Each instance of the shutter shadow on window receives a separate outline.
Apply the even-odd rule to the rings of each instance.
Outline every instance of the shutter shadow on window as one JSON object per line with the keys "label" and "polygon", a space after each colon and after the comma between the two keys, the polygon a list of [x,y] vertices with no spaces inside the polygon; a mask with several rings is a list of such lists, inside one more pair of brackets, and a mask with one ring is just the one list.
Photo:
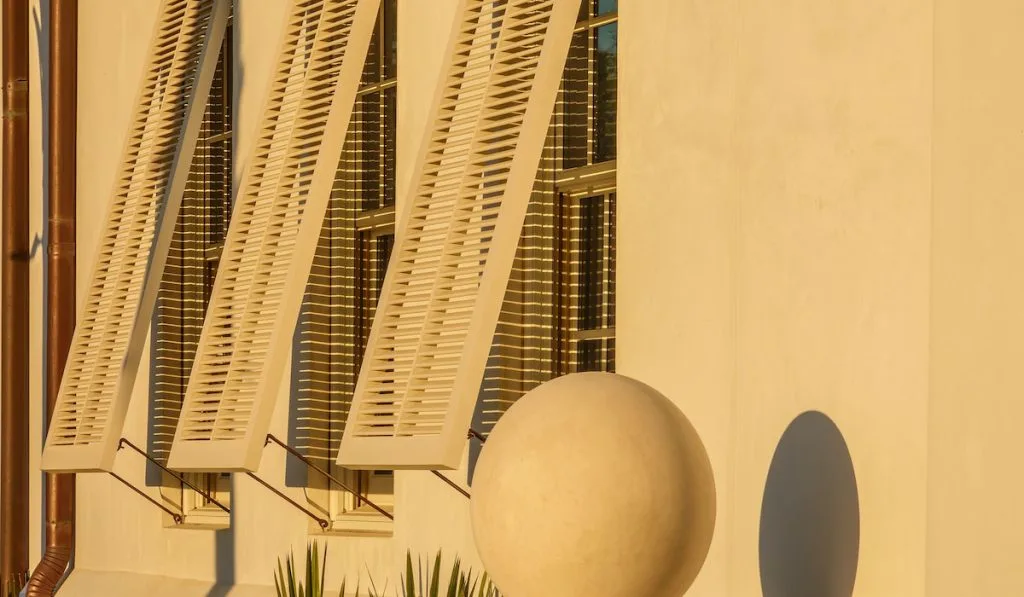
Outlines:
{"label": "shutter shadow on window", "polygon": [[411,193],[403,205],[398,237],[375,316],[337,463],[354,469],[381,468],[453,469],[459,466],[538,167],[580,2],[556,0],[463,0],[454,26],[442,82],[433,101],[432,118],[418,155]]}
{"label": "shutter shadow on window", "polygon": [[290,350],[292,337],[325,214],[380,0],[293,0],[289,12],[261,123],[242,179],[169,458],[170,468],[186,471],[256,471]]}
{"label": "shutter shadow on window", "polygon": [[49,471],[111,471],[143,349],[196,143],[230,9],[230,0],[164,0],[161,6],[106,219],[99,241],[84,304],[79,316],[42,457],[41,469]]}

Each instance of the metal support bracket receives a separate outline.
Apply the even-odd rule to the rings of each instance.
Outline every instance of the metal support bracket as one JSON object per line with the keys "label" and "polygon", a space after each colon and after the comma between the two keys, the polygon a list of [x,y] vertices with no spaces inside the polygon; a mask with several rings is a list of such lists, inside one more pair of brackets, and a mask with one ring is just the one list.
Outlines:
{"label": "metal support bracket", "polygon": [[379,513],[390,520],[394,519],[392,514],[352,489],[347,485],[314,463],[298,451],[273,435],[268,433],[265,442],[265,446],[271,443],[275,443],[289,453],[346,491],[358,497],[360,501],[364,502]]}
{"label": "metal support bracket", "polygon": [[247,475],[261,484],[273,493],[287,502],[291,505],[304,513],[318,523],[321,528],[325,530],[330,526],[327,520],[320,517],[310,510],[304,507],[294,500],[289,497],[279,490],[272,486],[264,480],[253,473],[246,471]]}
{"label": "metal support bracket", "polygon": [[431,470],[431,474],[432,473],[452,488],[461,494],[468,499],[471,497],[469,493],[446,476],[436,470]]}
{"label": "metal support bracket", "polygon": [[[466,499],[470,499],[471,497],[470,493],[458,485],[445,475],[436,470],[430,470],[433,474],[459,493],[463,495]],[[481,442],[481,444],[485,443],[486,439],[482,434],[471,428],[468,429],[467,436],[467,440],[475,439]]]}
{"label": "metal support bracket", "polygon": [[122,477],[111,471],[109,474],[142,497],[171,516],[177,526],[183,523],[183,518],[181,514],[175,512],[159,502],[140,489],[136,487]]}
{"label": "metal support bracket", "polygon": [[119,451],[126,446],[138,453],[165,472],[169,474],[185,486],[200,494],[204,498],[228,514],[231,512],[229,508],[214,498],[212,495],[185,479],[184,475],[175,472],[169,469],[140,448],[135,445],[130,441],[123,437],[119,439],[118,448]]}

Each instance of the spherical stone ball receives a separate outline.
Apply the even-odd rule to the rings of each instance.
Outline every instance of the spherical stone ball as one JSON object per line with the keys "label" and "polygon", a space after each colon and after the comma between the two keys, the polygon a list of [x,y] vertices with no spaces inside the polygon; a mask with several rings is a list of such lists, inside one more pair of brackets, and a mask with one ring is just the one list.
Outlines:
{"label": "spherical stone ball", "polygon": [[528,392],[507,411],[488,437],[476,466],[472,488],[471,519],[476,544],[486,569],[506,597],[590,596],[595,597],[680,597],[688,589],[703,564],[711,542],[715,517],[715,487],[709,460],[698,434],[682,412],[662,394],[637,380],[609,373],[580,373],[557,378]]}

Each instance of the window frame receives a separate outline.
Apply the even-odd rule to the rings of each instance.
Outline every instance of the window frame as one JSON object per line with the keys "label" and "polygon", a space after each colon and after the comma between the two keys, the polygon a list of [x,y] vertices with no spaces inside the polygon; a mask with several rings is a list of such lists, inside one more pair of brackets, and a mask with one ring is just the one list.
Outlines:
{"label": "window frame", "polygon": [[[598,160],[596,149],[597,117],[597,29],[619,22],[617,10],[597,15],[598,0],[588,0],[581,5],[539,168],[529,211],[491,350],[493,362],[488,362],[474,415],[474,427],[486,435],[507,408],[525,393],[546,379],[580,371],[577,353],[580,340],[601,340],[602,370],[614,370],[615,331],[614,324],[614,280],[607,275],[602,276],[603,299],[601,307],[602,326],[595,329],[578,329],[579,264],[572,261],[581,230],[573,226],[581,199],[597,195],[614,196],[613,201],[603,200],[602,237],[605,263],[615,255],[614,243],[617,159]],[[578,35],[585,32],[587,77],[572,78],[572,61],[579,58]],[[539,313],[527,303],[537,303],[536,288],[546,288],[550,287],[550,313]],[[551,345],[522,336],[538,333],[538,321],[543,321],[552,338]],[[546,262],[541,279],[531,277],[529,260]],[[538,241],[535,236],[549,226],[552,236]],[[585,92],[587,100],[573,103],[573,95]],[[550,360],[550,368],[546,371],[534,363]],[[581,127],[585,122],[586,140],[582,143]]]}
{"label": "window frame", "polygon": [[[563,80],[549,142],[554,144],[554,180],[549,190],[555,197],[555,242],[556,300],[555,333],[556,339],[555,376],[580,372],[577,353],[579,341],[601,340],[606,363],[602,370],[614,372],[615,314],[615,297],[614,264],[616,248],[617,156],[603,159],[598,157],[598,82],[597,78],[598,38],[600,29],[619,22],[617,9],[599,13],[601,0],[587,0],[581,4],[579,16],[573,34],[585,33],[587,63],[586,100],[583,104],[586,115],[586,163],[565,167],[570,149],[566,140],[570,101],[567,97],[566,84],[567,79]],[[602,261],[606,264],[611,261],[611,275],[602,275],[601,326],[591,329],[579,329],[580,264],[571,260],[583,231],[574,224],[580,220],[578,213],[582,200],[602,195]],[[615,152],[618,147],[616,134]]]}
{"label": "window frame", "polygon": [[[352,123],[339,164],[338,181],[341,185],[340,197],[332,195],[331,201],[352,201],[355,206],[351,226],[353,234],[351,284],[352,297],[340,297],[343,302],[350,300],[353,308],[352,335],[355,359],[353,389],[366,344],[385,271],[377,271],[376,240],[391,235],[393,249],[396,224],[395,174],[397,151],[397,126],[389,128],[388,97],[392,97],[393,121],[397,125],[397,59],[391,64],[384,42],[391,39],[397,43],[397,0],[382,0],[370,44],[361,84],[356,93]],[[342,488],[308,466],[306,494],[308,503],[331,523],[327,530],[311,523],[309,531],[318,534],[392,536],[394,522],[364,503],[364,498],[390,512],[394,511],[394,471],[353,470],[342,467],[329,457],[326,465],[329,472],[358,493],[352,493]],[[375,124],[376,137],[367,149],[363,135],[361,107],[369,98],[377,110]],[[343,416],[332,400],[329,409],[329,428],[344,427],[345,421],[336,420],[347,415],[352,402],[350,395]],[[376,180],[370,181],[364,177],[366,160],[372,161]],[[373,276],[367,277],[365,268],[367,248],[364,243],[368,244],[371,255],[368,259],[373,264]],[[332,290],[348,286],[345,280],[336,280],[332,277],[329,283]],[[367,297],[373,305],[367,310]],[[352,212],[345,209],[343,217]],[[372,195],[377,201],[367,201]]]}
{"label": "window frame", "polygon": [[[617,188],[616,179],[616,160],[610,160],[561,172],[555,184],[557,210],[555,264],[558,305],[555,326],[557,340],[556,355],[556,376],[594,369],[581,369],[578,356],[579,342],[600,340],[604,366],[597,370],[614,372],[615,328],[615,297],[614,293],[615,255],[615,228]],[[580,254],[579,244],[583,231],[577,224],[581,221],[579,211],[583,200],[601,196],[602,220],[601,224],[602,270],[601,284],[600,325],[583,329],[580,322],[581,264],[572,256]]]}
{"label": "window frame", "polygon": [[[179,241],[187,246],[182,251],[183,267],[202,269],[203,316],[199,318],[198,325],[201,330],[210,299],[210,293],[223,248],[232,209],[232,192],[234,121],[234,59],[233,32],[234,16],[232,10],[228,15],[224,37],[217,60],[218,64],[197,142],[197,151],[192,162],[182,205],[187,201],[199,199],[203,220],[192,229],[176,228],[172,244]],[[168,472],[160,470],[161,497],[177,506],[182,522],[176,523],[170,515],[163,515],[164,527],[188,529],[204,528],[216,530],[230,528],[230,514]],[[184,344],[186,308],[180,308],[176,315],[180,320],[176,330],[168,331],[160,323],[166,309],[162,299],[165,292],[177,292],[184,296],[188,291],[183,288],[167,288],[169,267],[161,282],[154,314],[153,337],[150,349],[154,363],[162,356],[160,348],[162,341]],[[181,473],[189,483],[202,488],[214,499],[230,508],[232,479],[228,473],[208,472],[204,473]],[[222,186],[216,192],[199,194],[189,187],[194,181],[193,176],[201,176],[204,183],[207,176],[221,177]],[[168,399],[156,386],[161,385],[161,372],[155,369],[151,374],[155,384],[148,399],[152,410],[156,401]],[[218,238],[211,242],[210,218],[221,218]],[[179,362],[178,371],[171,373],[187,380],[189,367]],[[185,386],[181,384],[178,399],[178,416],[184,400]],[[201,255],[191,255],[188,246],[192,243],[201,246]],[[207,120],[214,105],[220,105],[220,113],[211,115],[218,121]],[[202,136],[210,124],[215,124],[219,132]],[[214,151],[218,151],[221,164],[210,163]],[[178,237],[179,232],[194,236],[190,242]],[[183,261],[190,258],[196,261],[187,266]],[[169,428],[172,438],[177,420]],[[181,278],[177,286],[183,287],[188,284]],[[216,208],[211,203],[218,200],[222,203]],[[165,335],[179,334],[177,339]],[[194,294],[188,300],[195,302]]]}

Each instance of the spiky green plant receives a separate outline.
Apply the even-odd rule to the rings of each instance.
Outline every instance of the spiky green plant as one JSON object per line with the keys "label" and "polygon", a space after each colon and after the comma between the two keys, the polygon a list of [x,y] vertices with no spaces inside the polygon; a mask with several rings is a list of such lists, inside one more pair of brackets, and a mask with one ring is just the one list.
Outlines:
{"label": "spiky green plant", "polygon": [[[441,565],[442,555],[440,551],[435,555],[432,568],[428,560],[426,564],[422,558],[418,558],[418,566],[414,569],[411,553],[407,551],[406,568],[401,584],[403,597],[441,597]],[[447,589],[443,597],[500,597],[500,593],[485,573],[479,576],[473,572],[471,568],[462,568],[460,559],[456,558],[448,575]]]}
{"label": "spiky green plant", "polygon": [[275,586],[279,597],[324,597],[324,579],[326,564],[326,545],[324,546],[323,555],[321,559],[318,543],[314,542],[306,546],[305,584],[301,579],[296,569],[294,554],[290,552],[284,564],[278,558],[278,565],[275,571]]}
{"label": "spiky green plant", "polygon": [[[442,554],[439,550],[431,562],[420,557],[415,567],[411,553],[407,551],[405,571],[401,576],[400,593],[402,597],[502,597],[486,574],[478,575],[468,567],[463,567],[459,558],[455,559],[450,570],[446,570],[447,581],[441,571]],[[325,544],[322,554],[318,543],[307,544],[305,570],[301,575],[297,570],[295,555],[290,552],[283,563],[279,558],[274,574],[277,597],[323,597],[327,548]],[[386,597],[388,593],[387,583],[379,590],[367,569],[370,586],[366,588],[365,597]],[[340,597],[346,597],[347,581],[343,579],[339,593]],[[355,588],[354,597],[364,597],[358,583]],[[442,586],[447,587],[442,594]]]}

